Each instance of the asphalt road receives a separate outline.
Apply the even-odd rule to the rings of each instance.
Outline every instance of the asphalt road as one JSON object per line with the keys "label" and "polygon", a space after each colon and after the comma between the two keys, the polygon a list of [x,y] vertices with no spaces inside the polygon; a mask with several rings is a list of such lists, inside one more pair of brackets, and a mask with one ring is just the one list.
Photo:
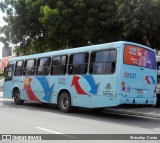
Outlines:
{"label": "asphalt road", "polygon": [[[8,99],[4,99],[0,95],[0,134],[160,134],[160,119],[149,118],[132,116],[123,115],[104,112],[102,113],[94,113],[88,110],[81,109],[73,112],[74,113],[62,113],[57,107],[53,106],[45,106],[38,103],[33,103],[25,102],[24,105],[15,105],[13,100]],[[124,143],[128,141],[122,141]],[[156,142],[155,140],[151,142]]]}

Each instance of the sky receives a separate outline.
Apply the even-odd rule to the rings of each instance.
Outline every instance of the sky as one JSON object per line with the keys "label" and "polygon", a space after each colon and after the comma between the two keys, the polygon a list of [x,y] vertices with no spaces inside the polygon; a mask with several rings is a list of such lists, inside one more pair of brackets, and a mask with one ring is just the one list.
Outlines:
{"label": "sky", "polygon": [[[6,24],[5,23],[3,19],[3,16],[5,16],[4,12],[3,14],[1,10],[0,9],[0,27],[2,27]],[[3,45],[0,41],[0,60],[2,57],[2,49]]]}

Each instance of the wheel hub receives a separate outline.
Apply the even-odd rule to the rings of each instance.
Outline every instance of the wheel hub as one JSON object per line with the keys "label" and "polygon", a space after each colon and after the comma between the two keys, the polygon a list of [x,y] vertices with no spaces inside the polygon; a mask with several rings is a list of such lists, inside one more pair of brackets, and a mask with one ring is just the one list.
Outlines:
{"label": "wheel hub", "polygon": [[63,102],[63,106],[66,107],[68,106],[68,99],[66,98],[64,98]]}

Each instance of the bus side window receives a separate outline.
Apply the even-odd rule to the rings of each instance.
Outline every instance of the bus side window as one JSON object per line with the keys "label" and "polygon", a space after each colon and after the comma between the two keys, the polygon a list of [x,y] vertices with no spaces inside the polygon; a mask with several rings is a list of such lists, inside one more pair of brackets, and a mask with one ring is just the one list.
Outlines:
{"label": "bus side window", "polygon": [[26,75],[33,76],[35,72],[35,66],[36,60],[34,59],[29,59],[31,60],[26,60],[24,66],[23,76],[24,75],[25,75],[28,76]]}
{"label": "bus side window", "polygon": [[25,62],[21,61],[17,61],[16,64],[15,69],[14,76],[21,76],[23,72],[23,63]]}
{"label": "bus side window", "polygon": [[116,63],[117,55],[117,51],[115,50],[110,50],[109,58],[110,66],[110,73],[114,73],[116,68]]}
{"label": "bus side window", "polygon": [[50,64],[51,58],[49,57],[44,57],[46,58],[42,58],[38,59],[37,64],[36,71],[36,75],[48,75],[50,70]]}
{"label": "bus side window", "polygon": [[67,65],[67,61],[68,57],[66,56],[57,56],[52,58],[51,69],[51,75],[65,74],[66,73]]}
{"label": "bus side window", "polygon": [[14,66],[13,64],[8,64],[6,68],[5,66],[4,72],[5,80],[6,81],[12,80],[13,76]]}
{"label": "bus side window", "polygon": [[89,53],[79,53],[81,54],[76,54],[70,55],[69,66],[68,73],[71,74],[86,74],[87,72],[88,61]]}
{"label": "bus side window", "polygon": [[92,74],[113,74],[115,72],[116,60],[116,50],[104,50],[106,51],[101,51],[93,52],[91,53],[90,64],[90,71],[88,71]]}

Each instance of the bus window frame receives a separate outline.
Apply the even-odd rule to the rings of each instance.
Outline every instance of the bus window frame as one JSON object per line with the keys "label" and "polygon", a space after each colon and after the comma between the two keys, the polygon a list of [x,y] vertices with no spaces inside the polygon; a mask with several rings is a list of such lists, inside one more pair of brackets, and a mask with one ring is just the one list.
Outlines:
{"label": "bus window frame", "polygon": [[[50,75],[53,76],[60,76],[68,74],[68,66],[69,62],[68,64],[69,56],[67,53],[66,55],[62,54],[64,55],[53,55],[51,58],[50,67]],[[53,67],[52,62],[54,57],[61,57],[61,61],[63,56],[66,56],[67,60],[66,58],[66,64],[60,64],[55,66],[60,66],[65,65],[66,66],[66,70],[64,74],[60,73],[62,74],[53,74],[51,73],[52,71],[52,65]]]}
{"label": "bus window frame", "polygon": [[[88,69],[89,63],[88,65],[90,58],[89,60],[90,56],[90,52],[88,51],[84,52],[70,53],[69,56],[67,66],[67,74],[70,75],[75,75],[73,74],[80,75],[85,75],[89,72]],[[88,54],[88,61],[85,63],[79,65],[87,65],[86,69],[86,73],[69,73],[69,72],[70,65],[74,66],[72,65],[78,65],[76,64],[72,64],[74,63],[70,64],[70,59],[71,55],[75,55],[76,54]]]}
{"label": "bus window frame", "polygon": [[[17,60],[15,64],[14,73],[15,78],[16,77],[19,76],[23,76],[24,66],[24,60]],[[15,75],[16,70],[17,68],[16,69],[17,63],[20,61],[22,61],[21,71],[22,69],[21,74],[22,75]]]}
{"label": "bus window frame", "polygon": [[[36,59],[36,65],[35,65],[35,74],[34,75],[36,75],[36,76],[49,76],[50,75],[50,69],[51,69],[51,59],[53,58],[51,56],[46,56],[46,57],[39,57]],[[49,70],[48,72],[48,74],[40,74],[40,75],[37,74],[37,71],[38,71],[37,68],[40,67],[40,66],[37,65],[38,64],[38,60],[43,59],[43,58],[49,58],[50,59],[50,62],[47,70]],[[41,66],[41,67],[43,67]]]}
{"label": "bus window frame", "polygon": [[[116,73],[117,69],[117,61],[118,61],[117,57],[118,53],[117,55],[118,52],[116,48],[107,48],[109,49],[98,50],[94,50],[90,52],[90,58],[89,65],[89,69],[88,73],[91,75],[114,75]],[[105,73],[101,74],[97,73],[91,73],[90,70],[90,64],[94,62],[91,62],[91,56],[92,52],[96,52],[105,51],[111,51],[114,50],[116,51],[116,58],[115,65],[115,69],[113,73]],[[109,58],[107,63],[111,63],[113,62],[109,62]],[[107,62],[102,62],[105,63]]]}
{"label": "bus window frame", "polygon": [[[4,74],[5,80],[3,81],[12,81],[13,79],[14,74],[15,64],[11,63],[13,64],[7,64],[7,67],[4,68]],[[10,76],[7,76],[9,65],[12,69],[12,70],[10,78],[7,79],[5,78]]]}
{"label": "bus window frame", "polygon": [[[36,69],[37,59],[35,58],[31,58],[33,59],[26,59],[24,60],[23,71],[23,76],[34,76],[36,73]],[[34,60],[34,74],[32,75],[26,75],[26,71],[24,70],[28,67],[25,67],[25,65],[28,60]],[[29,67],[27,68],[31,68],[33,67]]]}

